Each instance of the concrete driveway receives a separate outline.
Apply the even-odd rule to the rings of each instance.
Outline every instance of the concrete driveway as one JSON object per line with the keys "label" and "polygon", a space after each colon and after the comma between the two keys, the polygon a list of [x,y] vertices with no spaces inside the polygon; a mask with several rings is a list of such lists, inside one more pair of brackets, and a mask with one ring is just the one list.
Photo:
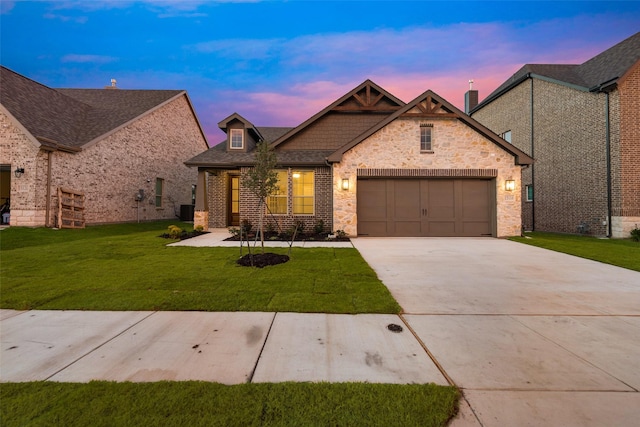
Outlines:
{"label": "concrete driveway", "polygon": [[359,238],[352,242],[403,307],[403,317],[444,374],[464,391],[460,416],[453,422],[452,426],[505,426],[509,425],[582,426],[636,426],[640,416],[640,273],[505,240],[486,238]]}

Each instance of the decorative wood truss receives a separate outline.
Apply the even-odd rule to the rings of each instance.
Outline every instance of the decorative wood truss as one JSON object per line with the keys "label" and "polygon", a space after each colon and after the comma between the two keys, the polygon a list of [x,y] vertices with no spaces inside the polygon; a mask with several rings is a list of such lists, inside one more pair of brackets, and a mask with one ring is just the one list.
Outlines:
{"label": "decorative wood truss", "polygon": [[451,111],[439,101],[435,99],[429,94],[421,101],[417,102],[413,108],[401,115],[402,117],[421,118],[455,118],[459,115]]}
{"label": "decorative wood truss", "polygon": [[358,91],[354,93],[342,103],[334,107],[331,111],[346,112],[364,112],[389,113],[394,112],[401,108],[394,100],[390,99],[370,84],[367,84]]}

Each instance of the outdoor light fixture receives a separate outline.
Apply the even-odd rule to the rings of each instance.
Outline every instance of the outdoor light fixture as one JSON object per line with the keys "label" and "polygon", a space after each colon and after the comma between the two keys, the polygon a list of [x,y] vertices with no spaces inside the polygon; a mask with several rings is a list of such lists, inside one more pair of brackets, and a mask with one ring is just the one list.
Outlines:
{"label": "outdoor light fixture", "polygon": [[24,173],[24,168],[16,168],[16,170],[14,172],[15,177],[17,178],[21,177]]}
{"label": "outdoor light fixture", "polygon": [[508,191],[514,191],[515,189],[515,181],[513,180],[506,180],[505,183],[505,190]]}
{"label": "outdoor light fixture", "polygon": [[344,178],[343,180],[342,178],[342,189],[345,190],[349,190],[349,180],[348,178]]}

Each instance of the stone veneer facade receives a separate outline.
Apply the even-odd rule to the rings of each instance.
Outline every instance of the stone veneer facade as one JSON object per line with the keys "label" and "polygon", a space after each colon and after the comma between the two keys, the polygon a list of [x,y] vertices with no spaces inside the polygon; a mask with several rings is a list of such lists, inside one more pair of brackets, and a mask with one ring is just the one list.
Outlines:
{"label": "stone veneer facade", "polygon": [[[180,204],[191,204],[192,185],[196,185],[197,169],[185,167],[184,161],[207,149],[207,144],[185,96],[177,98],[76,153],[57,151],[48,152],[40,149],[23,128],[4,113],[0,113],[0,163],[14,168],[23,167],[26,173],[17,179],[11,172],[11,225],[22,226],[35,226],[54,225],[57,212],[57,187],[65,187],[85,194],[85,222],[89,224],[145,221],[175,218],[180,214]],[[156,177],[164,180],[162,207],[155,208],[155,187]],[[49,221],[46,217],[48,168],[50,162],[51,168]],[[144,201],[137,203],[134,196],[142,188],[147,196]]]}
{"label": "stone veneer facade", "polygon": [[[398,118],[363,141],[344,154],[340,163],[334,164],[333,177],[333,196],[334,200],[333,221],[335,230],[343,229],[348,235],[356,236],[357,232],[357,178],[359,169],[411,170],[419,177],[421,170],[436,170],[444,176],[464,176],[463,170],[497,170],[497,175],[494,181],[496,188],[496,237],[521,235],[521,202],[520,198],[521,166],[516,165],[514,156],[505,151],[494,143],[457,119],[428,119]],[[420,123],[433,123],[432,152],[420,152]],[[515,179],[517,191],[509,192],[504,189],[507,179]],[[341,183],[344,178],[349,178],[350,185],[347,191],[341,189]]]}

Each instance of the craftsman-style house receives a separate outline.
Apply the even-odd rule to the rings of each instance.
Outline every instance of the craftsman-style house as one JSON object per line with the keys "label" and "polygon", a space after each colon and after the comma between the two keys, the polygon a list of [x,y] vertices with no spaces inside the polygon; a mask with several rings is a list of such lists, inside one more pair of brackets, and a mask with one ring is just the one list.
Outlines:
{"label": "craftsman-style house", "polygon": [[307,227],[313,227],[321,221],[328,230],[342,230],[350,236],[508,236],[521,234],[520,169],[532,163],[532,158],[504,140],[433,92],[428,90],[407,104],[371,81],[367,80],[295,128],[258,127],[236,112],[220,122],[219,126],[227,135],[226,140],[187,161],[186,165],[198,168],[198,190],[196,200],[195,224],[211,228],[235,226],[245,219],[257,224],[257,201],[242,185],[242,176],[254,163],[254,150],[258,142],[265,141],[275,150],[278,160],[279,190],[268,199],[268,225],[281,228],[289,227],[296,221],[303,221]]}

